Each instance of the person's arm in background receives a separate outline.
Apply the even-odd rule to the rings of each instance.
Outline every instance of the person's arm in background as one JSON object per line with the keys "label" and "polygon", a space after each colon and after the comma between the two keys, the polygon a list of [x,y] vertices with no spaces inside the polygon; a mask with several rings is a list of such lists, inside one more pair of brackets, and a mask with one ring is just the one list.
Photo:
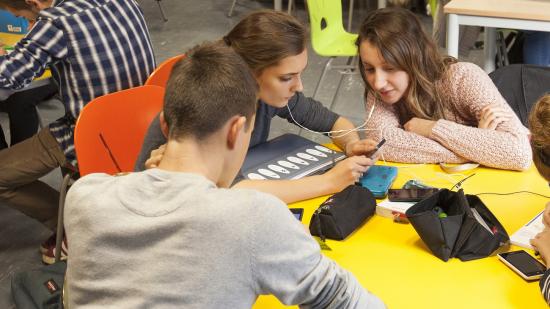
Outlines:
{"label": "person's arm in background", "polygon": [[261,207],[256,207],[248,229],[249,248],[244,249],[250,257],[250,272],[252,276],[252,283],[256,293],[261,295],[272,294],[286,305],[298,305],[308,308],[359,308],[364,309],[385,308],[383,302],[360,285],[355,276],[325,256],[321,254],[319,245],[305,229],[303,225],[293,217],[284,204],[272,197],[260,196],[255,204],[261,203]]}
{"label": "person's arm in background", "polygon": [[539,252],[540,256],[547,266],[547,270],[542,277],[539,282],[540,288],[543,296],[546,302],[550,305],[550,242],[550,201],[546,206],[543,216],[543,221],[545,228],[542,232],[536,235],[534,239],[531,239],[531,245]]}
{"label": "person's arm in background", "polygon": [[366,112],[368,117],[372,109],[372,115],[367,121],[365,133],[367,137],[376,140],[386,139],[386,142],[380,152],[385,160],[396,162],[411,163],[438,163],[442,162],[451,163],[465,163],[467,160],[457,155],[439,143],[429,138],[427,138],[415,133],[406,131],[399,123],[398,117],[393,107],[383,103],[377,100],[374,95],[368,95]]}
{"label": "person's arm in background", "polygon": [[48,65],[57,59],[62,59],[67,55],[68,51],[67,43],[63,32],[54,25],[51,21],[43,19],[39,19],[27,35],[14,46],[14,50],[9,53],[4,55],[0,55],[0,88],[20,89],[31,82],[35,78],[42,75]]}
{"label": "person's arm in background", "polygon": [[429,130],[423,132],[422,127],[430,127],[418,124],[430,121],[414,118],[405,125],[410,131],[423,135],[440,143],[451,151],[464,158],[491,167],[515,170],[525,170],[531,165],[532,155],[528,139],[528,131],[522,125],[518,118],[500,94],[490,79],[481,68],[473,64],[467,63],[459,63],[451,66],[449,78],[444,86],[452,101],[459,111],[468,113],[480,123],[482,116],[488,115],[482,110],[489,106],[499,106],[506,114],[494,129],[473,127],[448,120],[441,119],[433,123],[433,127]]}

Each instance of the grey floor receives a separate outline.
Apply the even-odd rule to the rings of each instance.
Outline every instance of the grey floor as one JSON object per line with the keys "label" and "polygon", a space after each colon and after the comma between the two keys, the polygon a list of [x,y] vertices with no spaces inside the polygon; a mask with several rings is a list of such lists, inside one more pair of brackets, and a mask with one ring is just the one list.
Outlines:
{"label": "grey floor", "polygon": [[[163,0],[162,4],[168,17],[168,22],[163,22],[155,0],[140,0],[150,31],[158,63],[172,56],[183,53],[189,48],[204,41],[217,39],[228,31],[245,14],[259,8],[271,8],[273,2],[265,0],[259,1],[239,0],[231,19],[226,16],[231,0]],[[11,209],[0,201],[0,308],[14,308],[10,291],[10,281],[13,273],[42,266],[38,248],[40,243],[51,234],[48,230],[35,221]],[[358,124],[365,113],[362,98],[363,87],[359,74],[344,75],[340,93],[333,110]],[[310,48],[309,53],[309,64],[302,77],[306,95],[312,95],[314,89],[323,68],[326,59],[315,55]],[[331,72],[316,98],[328,106],[336,89],[339,73]],[[58,101],[50,101],[40,104],[40,109],[47,122],[52,121],[64,113],[62,107]],[[357,31],[358,24],[367,11],[373,9],[376,1],[356,1],[357,5],[354,12],[352,31]],[[272,137],[288,132],[298,133],[298,128],[275,118],[271,132]],[[54,171],[42,179],[54,188],[59,187],[61,177],[59,171]],[[296,1],[299,6],[293,14],[307,24],[307,14],[304,10],[303,1]],[[481,55],[480,51],[472,51],[466,60],[480,64]],[[328,141],[325,137],[304,133],[305,137],[321,142]],[[0,113],[0,123],[5,131],[8,126],[6,114]],[[431,18],[423,16],[427,28],[431,29]],[[343,21],[347,24],[347,18]]]}

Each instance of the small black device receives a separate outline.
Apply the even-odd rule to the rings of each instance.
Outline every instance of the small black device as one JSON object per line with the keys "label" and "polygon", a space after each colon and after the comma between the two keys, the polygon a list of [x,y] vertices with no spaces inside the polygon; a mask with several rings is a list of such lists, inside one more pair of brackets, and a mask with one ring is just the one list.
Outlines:
{"label": "small black device", "polygon": [[518,250],[520,251],[516,251],[498,254],[499,259],[523,278],[528,281],[540,279],[547,269],[546,266],[533,257],[523,250]]}
{"label": "small black device", "polygon": [[293,214],[296,218],[297,220],[301,221],[302,219],[304,209],[302,208],[289,208],[289,209]]}
{"label": "small black device", "polygon": [[386,140],[384,137],[377,145],[373,152],[369,154],[369,158],[374,159],[374,158],[378,152],[381,147],[385,144]]}
{"label": "small black device", "polygon": [[416,202],[420,201],[429,196],[439,191],[439,189],[435,188],[412,188],[408,189],[389,189],[388,193],[388,197],[390,201],[397,202]]}

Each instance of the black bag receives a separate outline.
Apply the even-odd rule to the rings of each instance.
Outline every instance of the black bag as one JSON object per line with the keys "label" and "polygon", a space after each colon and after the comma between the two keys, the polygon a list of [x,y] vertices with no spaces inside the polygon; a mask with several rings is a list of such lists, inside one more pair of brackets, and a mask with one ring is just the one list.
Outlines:
{"label": "black bag", "polygon": [[374,214],[376,206],[376,201],[372,193],[367,189],[361,186],[355,185],[350,185],[342,191],[334,195],[323,202],[313,215],[310,224],[309,228],[312,235],[321,237],[324,242],[325,237],[330,239],[339,240],[344,239]]}
{"label": "black bag", "polygon": [[12,279],[11,285],[12,297],[17,308],[40,309],[59,309],[63,308],[63,290],[64,278],[66,270],[66,263],[62,261],[33,270],[17,273]]}
{"label": "black bag", "polygon": [[407,217],[423,241],[436,256],[445,261],[453,257],[457,257],[463,261],[477,259],[489,256],[498,248],[509,241],[509,237],[503,226],[477,196],[464,194],[462,189],[457,192],[443,189],[409,208],[406,213]]}

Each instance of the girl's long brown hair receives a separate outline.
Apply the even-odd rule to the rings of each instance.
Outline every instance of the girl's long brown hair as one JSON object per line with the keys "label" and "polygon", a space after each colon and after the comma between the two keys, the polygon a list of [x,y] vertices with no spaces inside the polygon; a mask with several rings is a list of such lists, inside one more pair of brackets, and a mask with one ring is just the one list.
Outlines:
{"label": "girl's long brown hair", "polygon": [[[444,109],[449,109],[456,113],[456,108],[449,102],[442,102],[438,85],[446,73],[449,65],[456,62],[454,58],[440,55],[434,42],[425,32],[419,19],[409,10],[398,8],[386,8],[370,12],[361,25],[356,43],[359,49],[362,42],[367,41],[379,50],[385,61],[397,69],[405,71],[409,77],[409,85],[401,104],[397,104],[400,121],[404,123],[414,117],[432,120],[444,119]],[[369,92],[375,93],[368,83],[365,75],[365,71],[362,61],[359,61],[359,69],[365,85],[365,100]]]}

